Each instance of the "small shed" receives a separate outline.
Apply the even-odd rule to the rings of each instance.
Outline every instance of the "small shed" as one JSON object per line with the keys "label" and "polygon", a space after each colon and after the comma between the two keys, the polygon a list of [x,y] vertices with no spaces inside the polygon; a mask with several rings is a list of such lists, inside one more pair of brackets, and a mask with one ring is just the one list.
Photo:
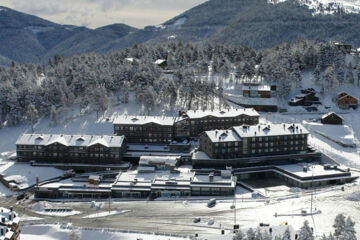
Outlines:
{"label": "small shed", "polygon": [[322,116],[321,121],[324,124],[339,124],[339,125],[343,124],[343,118],[334,112],[330,112]]}

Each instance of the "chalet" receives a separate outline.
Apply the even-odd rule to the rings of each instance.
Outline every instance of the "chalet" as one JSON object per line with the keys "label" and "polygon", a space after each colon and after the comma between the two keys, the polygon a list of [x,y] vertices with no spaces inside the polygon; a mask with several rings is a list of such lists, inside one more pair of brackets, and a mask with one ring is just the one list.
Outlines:
{"label": "chalet", "polygon": [[190,110],[184,113],[180,112],[178,117],[175,122],[175,135],[177,138],[182,137],[197,137],[201,132],[214,129],[226,129],[234,126],[243,124],[252,125],[258,124],[259,120],[259,116],[258,112],[253,109],[237,109],[233,108],[231,109],[218,111],[200,110]]}
{"label": "chalet", "polygon": [[309,106],[313,104],[314,103],[318,103],[319,99],[315,94],[317,93],[314,91],[312,91],[308,89],[304,89],[306,90],[302,90],[302,93],[298,95],[291,99],[288,103],[291,106]]}
{"label": "chalet", "polygon": [[16,240],[20,239],[20,228],[19,226],[20,222],[20,218],[18,214],[11,209],[1,208],[0,209],[0,239],[9,240]]}
{"label": "chalet", "polygon": [[175,119],[176,118],[163,116],[159,117],[151,116],[137,116],[121,115],[114,120],[114,134],[118,136],[123,135],[126,137],[127,142],[132,143],[170,143],[173,138],[173,127]]}
{"label": "chalet", "polygon": [[253,126],[248,126],[246,125],[234,127],[228,130],[215,130],[203,132],[200,136],[200,149],[198,150],[205,152],[210,158],[217,159],[227,159],[257,156],[278,155],[282,154],[306,152],[307,150],[307,140],[309,132],[300,124],[267,124],[265,125],[260,124]]}
{"label": "chalet", "polygon": [[80,135],[46,134],[24,134],[16,141],[17,155],[18,161],[29,161],[33,160],[41,162],[62,163],[101,164],[113,164],[120,163],[122,159],[122,154],[126,148],[126,145],[124,141],[124,136],[111,136],[105,135],[101,136],[97,135]]}
{"label": "chalet", "polygon": [[271,86],[269,85],[259,85],[255,86],[243,86],[242,90],[244,98],[245,97],[264,98],[270,98],[271,96]]}
{"label": "chalet", "polygon": [[324,124],[339,124],[339,125],[343,124],[343,118],[334,112],[330,112],[322,116],[321,121]]}
{"label": "chalet", "polygon": [[339,108],[343,109],[347,109],[351,108],[356,109],[358,105],[358,100],[357,98],[350,95],[345,92],[342,92],[338,94],[337,103]]}

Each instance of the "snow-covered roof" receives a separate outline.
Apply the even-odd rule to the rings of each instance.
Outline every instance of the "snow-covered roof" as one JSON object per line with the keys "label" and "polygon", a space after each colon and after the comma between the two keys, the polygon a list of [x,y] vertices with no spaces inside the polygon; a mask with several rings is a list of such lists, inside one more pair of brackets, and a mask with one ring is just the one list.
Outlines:
{"label": "snow-covered roof", "polygon": [[167,61],[164,59],[157,59],[154,63],[157,65],[159,65]]}
{"label": "snow-covered roof", "polygon": [[173,125],[175,119],[174,117],[162,116],[136,116],[124,115],[120,115],[122,116],[118,116],[113,122],[113,124],[117,124],[136,125],[142,125],[150,123],[155,123],[160,125],[164,125],[171,126]]}
{"label": "snow-covered roof", "polygon": [[269,85],[257,85],[253,86],[244,86],[243,85],[242,90],[259,91],[271,91],[271,86]]}
{"label": "snow-covered roof", "polygon": [[2,219],[5,218],[5,222],[2,224],[8,225],[12,225],[14,223],[19,224],[20,219],[17,213],[6,208],[1,207],[0,210],[0,220],[2,223]]}
{"label": "snow-covered roof", "polygon": [[104,136],[96,135],[70,135],[48,134],[24,134],[19,137],[16,143],[18,145],[41,145],[46,146],[50,145],[54,143],[58,143],[67,146],[84,146],[86,147],[98,144],[102,145],[106,147],[121,147],[124,140],[124,136],[116,136],[102,135]]}
{"label": "snow-covered roof", "polygon": [[234,127],[228,130],[217,130],[205,131],[204,135],[205,134],[210,138],[212,142],[233,142],[242,141],[242,138],[256,137],[267,136],[276,136],[298,134],[307,134],[309,133],[303,125],[299,124],[259,124],[252,126],[245,125]]}
{"label": "snow-covered roof", "polygon": [[222,110],[218,110],[214,111],[208,110],[187,110],[186,115],[191,119],[203,118],[204,117],[209,116],[221,118],[222,117],[236,117],[242,115],[255,116],[259,116],[258,112],[252,108],[236,109],[238,108],[230,108],[232,109]]}
{"label": "snow-covered roof", "polygon": [[148,166],[159,165],[159,164],[171,166],[175,167],[180,157],[178,156],[141,156],[139,161],[139,165],[144,165]]}
{"label": "snow-covered roof", "polygon": [[5,240],[14,238],[13,237],[14,233],[11,229],[11,228],[4,226],[0,226],[0,240]]}
{"label": "snow-covered roof", "polygon": [[212,142],[236,142],[241,141],[241,139],[235,131],[229,130],[215,130],[211,131],[206,131],[205,134],[210,138]]}
{"label": "snow-covered roof", "polygon": [[233,130],[242,138],[260,136],[278,136],[282,135],[303,134],[307,134],[309,133],[305,127],[303,125],[299,124],[287,124],[283,123],[285,124],[260,124],[252,126],[243,126],[233,127]]}
{"label": "snow-covered roof", "polygon": [[322,119],[324,119],[328,117],[333,114],[334,114],[338,117],[342,119],[343,119],[343,118],[334,112],[330,112],[322,116]]}

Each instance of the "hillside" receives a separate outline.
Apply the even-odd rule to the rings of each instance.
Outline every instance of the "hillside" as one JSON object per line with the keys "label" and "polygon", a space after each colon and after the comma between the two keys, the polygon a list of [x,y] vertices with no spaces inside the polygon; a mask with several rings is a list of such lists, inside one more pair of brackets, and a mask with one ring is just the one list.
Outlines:
{"label": "hillside", "polygon": [[148,26],[143,29],[136,29],[123,24],[114,24],[96,29],[90,29],[83,27],[61,25],[44,20],[40,18],[1,7],[0,16],[0,54],[9,59],[19,62],[46,62],[50,58],[56,55],[69,55],[94,52],[103,53],[114,51],[141,43],[155,44],[178,40],[200,43],[212,42],[218,44],[224,44],[236,46],[246,46],[258,49],[269,48],[285,42],[295,42],[300,40],[338,41],[352,44],[356,46],[360,46],[360,16],[357,2],[343,1],[337,1],[335,5],[328,0],[210,0],[173,18],[158,26]]}
{"label": "hillside", "polygon": [[[4,7],[0,7],[0,55],[16,62],[36,62],[45,61],[49,58],[57,54],[64,55],[70,55],[95,51],[102,44],[122,37],[135,29],[126,25],[120,24],[115,24],[93,30],[83,27],[56,24],[38,17],[23,13]],[[0,64],[6,64],[5,58],[0,58]]]}

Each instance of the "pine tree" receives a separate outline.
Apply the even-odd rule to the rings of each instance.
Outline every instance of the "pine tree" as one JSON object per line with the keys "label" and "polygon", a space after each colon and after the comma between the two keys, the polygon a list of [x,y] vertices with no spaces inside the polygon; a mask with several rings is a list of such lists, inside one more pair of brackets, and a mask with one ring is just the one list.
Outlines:
{"label": "pine tree", "polygon": [[282,240],[291,240],[291,236],[290,232],[289,227],[287,227],[282,237]]}
{"label": "pine tree", "polygon": [[317,64],[315,68],[313,73],[315,81],[315,85],[316,83],[317,85],[320,84],[321,80],[320,73],[321,75],[321,68],[319,64]]}
{"label": "pine tree", "polygon": [[354,229],[355,224],[349,216],[346,220],[344,230],[342,234],[337,238],[340,240],[356,240],[356,234],[355,227]]}
{"label": "pine tree", "polygon": [[38,112],[34,105],[31,103],[30,103],[27,108],[25,115],[27,120],[30,122],[32,129],[32,134],[34,131],[34,125],[38,119],[39,115],[38,117]]}
{"label": "pine tree", "polygon": [[249,228],[247,232],[247,240],[255,240],[255,233],[253,229],[251,228]]}
{"label": "pine tree", "polygon": [[314,238],[313,233],[309,225],[309,222],[306,220],[303,225],[300,230],[298,239],[301,240],[313,240]]}
{"label": "pine tree", "polygon": [[338,214],[335,219],[333,226],[335,230],[334,234],[335,238],[337,238],[343,234],[344,233],[345,225],[345,216],[342,214]]}
{"label": "pine tree", "polygon": [[240,230],[239,230],[234,234],[233,239],[234,240],[245,240],[246,238],[245,234]]}
{"label": "pine tree", "polygon": [[51,125],[57,125],[58,119],[57,120],[58,116],[58,113],[55,106],[53,104],[51,107],[50,115],[50,119]]}

